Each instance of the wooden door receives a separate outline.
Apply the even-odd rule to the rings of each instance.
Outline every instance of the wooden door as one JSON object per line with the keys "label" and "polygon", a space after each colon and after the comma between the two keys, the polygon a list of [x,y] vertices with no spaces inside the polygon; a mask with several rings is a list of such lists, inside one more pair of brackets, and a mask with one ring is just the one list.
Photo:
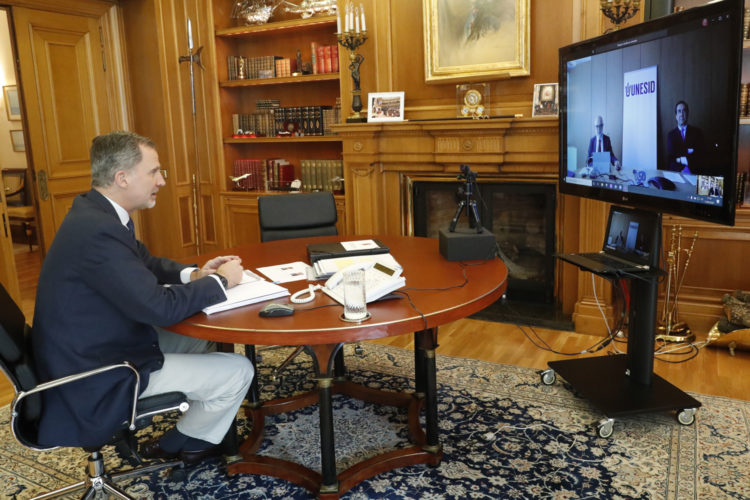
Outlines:
{"label": "wooden door", "polygon": [[[117,113],[111,110],[104,57],[104,27],[97,16],[72,15],[24,8],[13,8],[12,12],[16,38],[20,80],[39,207],[39,230],[42,245],[46,251],[75,196],[90,189],[89,149],[92,138],[101,133],[112,130]],[[109,61],[112,66],[120,62]]]}

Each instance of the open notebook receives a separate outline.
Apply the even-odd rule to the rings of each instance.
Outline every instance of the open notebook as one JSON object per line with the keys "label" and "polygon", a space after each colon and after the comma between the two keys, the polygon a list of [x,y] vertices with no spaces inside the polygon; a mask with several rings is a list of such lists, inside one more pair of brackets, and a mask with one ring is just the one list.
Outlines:
{"label": "open notebook", "polygon": [[250,304],[290,295],[289,291],[285,288],[265,280],[256,274],[246,269],[243,273],[243,279],[238,285],[226,290],[227,298],[225,301],[203,308],[203,312],[209,315],[218,312],[223,311]]}
{"label": "open notebook", "polygon": [[661,222],[661,213],[633,209],[615,206],[611,206],[602,249],[598,252],[588,253],[564,254],[557,255],[560,259],[571,263],[587,270],[598,273],[637,272],[658,268],[658,256]]}

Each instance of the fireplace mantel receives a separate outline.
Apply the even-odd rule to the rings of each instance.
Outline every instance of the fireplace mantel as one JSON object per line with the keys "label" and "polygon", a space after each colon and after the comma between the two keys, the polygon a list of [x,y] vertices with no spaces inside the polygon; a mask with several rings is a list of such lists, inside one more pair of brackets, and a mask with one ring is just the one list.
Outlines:
{"label": "fireplace mantel", "polygon": [[[333,128],[342,137],[344,166],[347,230],[348,234],[383,234],[412,235],[410,196],[409,189],[414,180],[455,180],[461,164],[468,164],[478,175],[478,181],[556,183],[558,168],[558,118],[545,117],[472,120],[413,121],[338,125]],[[576,251],[579,247],[578,199],[558,196],[556,210],[556,248],[560,251]],[[566,312],[573,312],[578,300],[577,270],[560,267],[557,273],[556,295]],[[560,230],[564,226],[577,228],[566,233]]]}

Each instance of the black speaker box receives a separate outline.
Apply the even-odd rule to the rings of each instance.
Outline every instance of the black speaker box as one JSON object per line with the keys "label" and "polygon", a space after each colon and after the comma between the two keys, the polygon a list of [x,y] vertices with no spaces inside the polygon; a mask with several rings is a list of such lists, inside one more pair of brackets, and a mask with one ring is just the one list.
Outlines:
{"label": "black speaker box", "polygon": [[496,254],[496,241],[494,235],[485,228],[482,233],[476,233],[476,229],[464,228],[458,228],[452,233],[446,228],[439,230],[439,247],[441,255],[449,261],[480,260],[484,260],[494,258]]}

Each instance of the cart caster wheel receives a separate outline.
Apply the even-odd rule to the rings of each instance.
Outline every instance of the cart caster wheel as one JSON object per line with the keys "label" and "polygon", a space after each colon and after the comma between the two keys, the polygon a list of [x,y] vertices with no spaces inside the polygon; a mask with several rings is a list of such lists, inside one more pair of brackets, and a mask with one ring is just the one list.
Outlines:
{"label": "cart caster wheel", "polygon": [[608,419],[604,419],[597,424],[597,431],[600,437],[605,438],[609,438],[613,433],[614,427],[614,420],[610,418],[606,418]]}
{"label": "cart caster wheel", "polygon": [[362,346],[361,345],[357,345],[354,347],[354,351],[357,356],[362,357],[364,356],[364,350]]}
{"label": "cart caster wheel", "polygon": [[677,417],[678,422],[683,425],[692,425],[695,421],[695,415],[698,409],[694,408],[687,408],[689,409],[684,409],[678,412]]}
{"label": "cart caster wheel", "polygon": [[541,377],[541,382],[545,385],[550,385],[554,384],[556,380],[556,375],[553,369],[548,369],[543,371],[542,371],[540,375]]}

